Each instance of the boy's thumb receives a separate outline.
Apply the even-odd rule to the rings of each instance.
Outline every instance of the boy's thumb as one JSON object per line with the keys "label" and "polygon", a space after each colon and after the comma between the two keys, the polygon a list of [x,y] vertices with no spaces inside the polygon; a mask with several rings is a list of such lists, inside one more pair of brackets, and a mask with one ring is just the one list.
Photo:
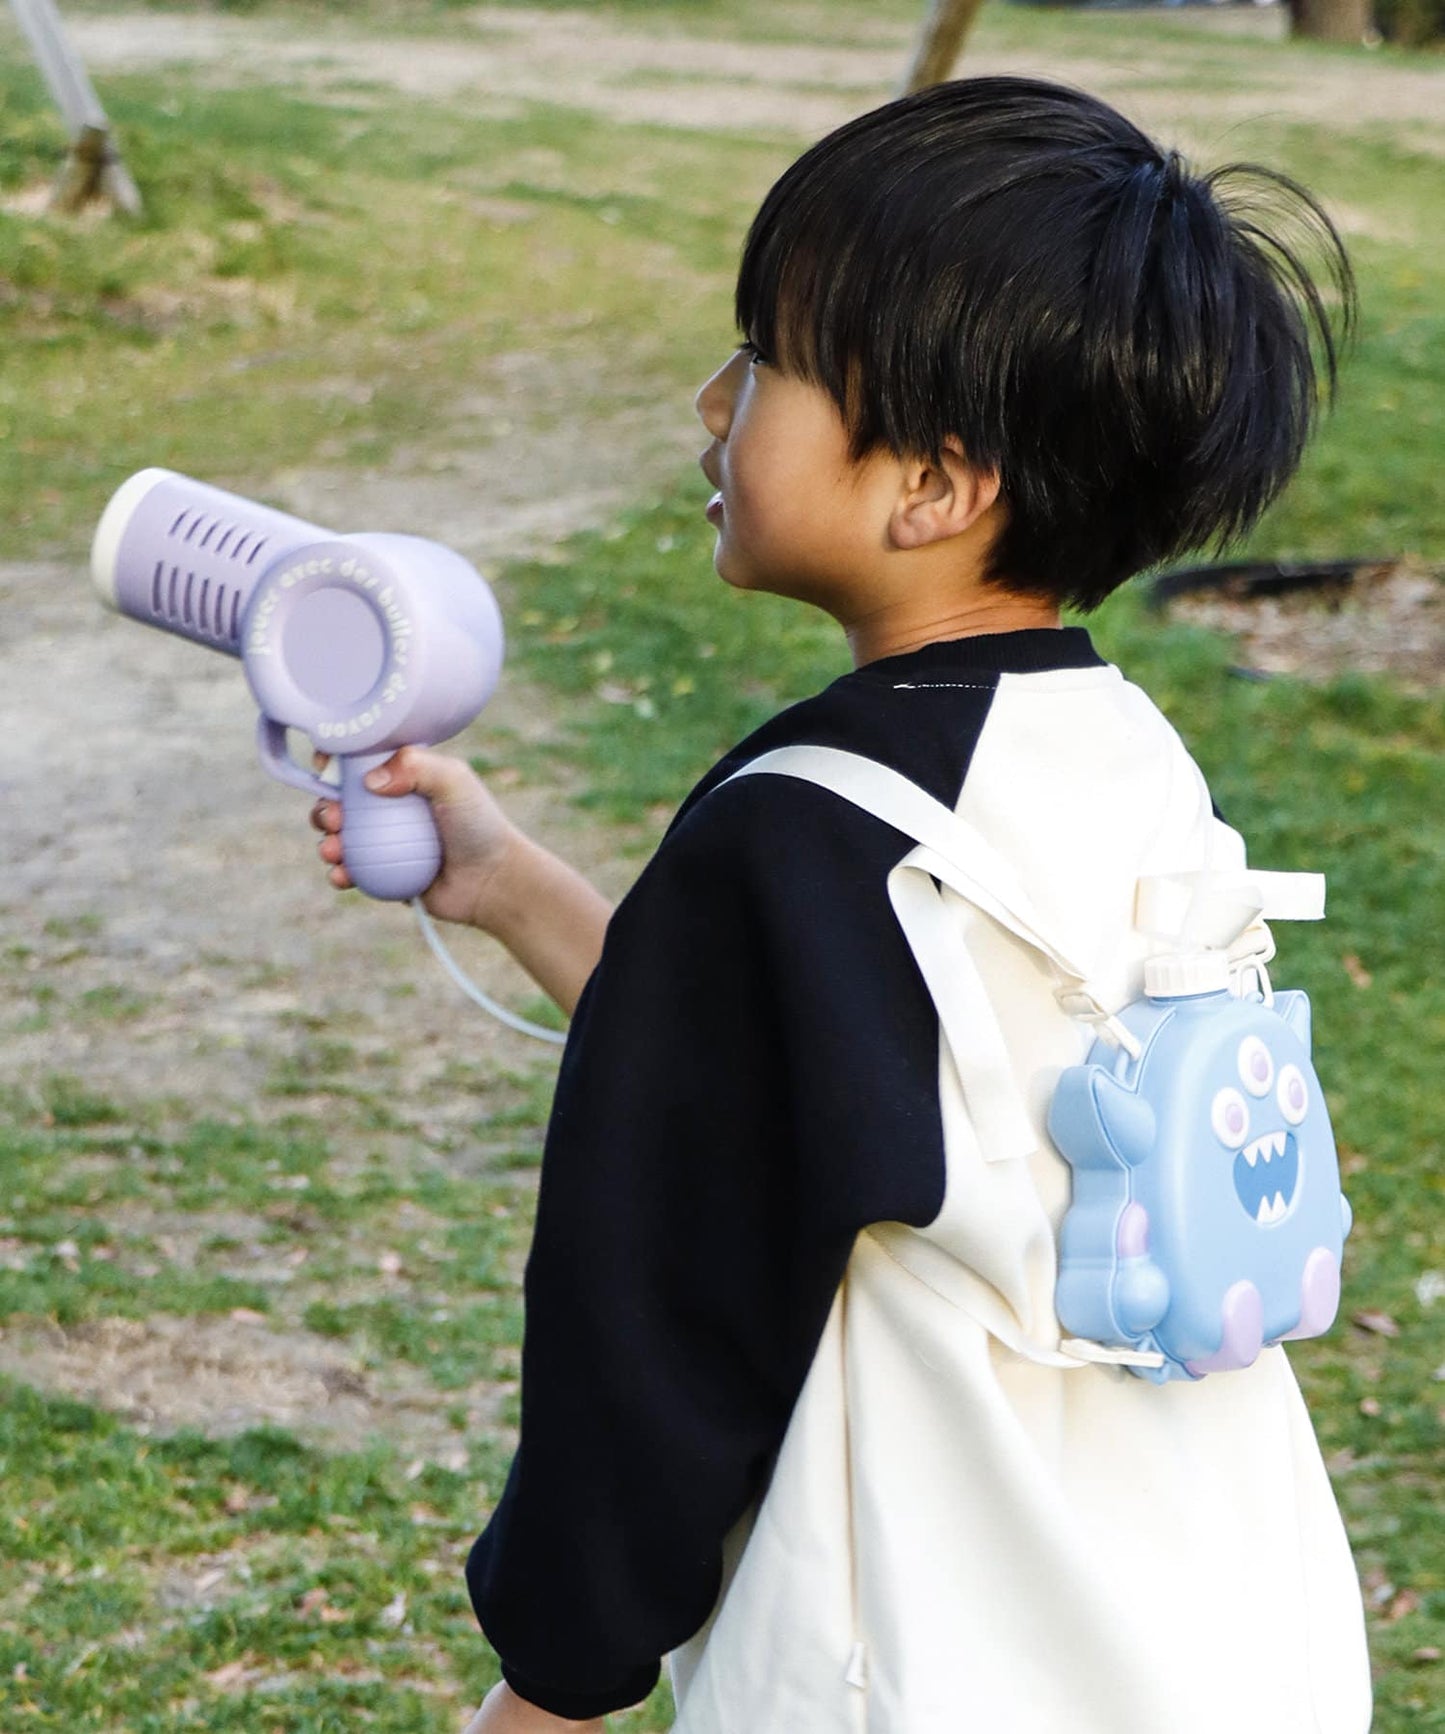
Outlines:
{"label": "boy's thumb", "polygon": [[367,772],[363,780],[366,788],[375,793],[390,795],[402,795],[414,792],[427,793],[424,786],[425,768],[421,762],[423,755],[414,749],[402,747],[384,763]]}
{"label": "boy's thumb", "polygon": [[467,768],[446,755],[415,747],[403,747],[386,762],[367,773],[363,780],[368,790],[390,796],[418,793],[431,800],[445,799],[454,776],[465,776]]}

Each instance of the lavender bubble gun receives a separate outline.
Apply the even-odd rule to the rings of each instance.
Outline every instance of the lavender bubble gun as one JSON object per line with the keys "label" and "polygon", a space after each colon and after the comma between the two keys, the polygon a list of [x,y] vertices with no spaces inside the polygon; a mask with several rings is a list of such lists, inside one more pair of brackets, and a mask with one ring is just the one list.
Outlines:
{"label": "lavender bubble gun", "polygon": [[[429,805],[419,794],[388,798],[366,790],[363,776],[404,744],[430,745],[454,735],[479,713],[496,687],[505,646],[500,613],[488,585],[465,559],[439,544],[409,535],[369,533],[343,535],[166,470],[151,468],[130,477],[113,496],[98,525],[92,551],[92,577],[103,600],[122,614],[239,658],[259,709],[258,744],[262,767],[282,782],[344,803],[343,854],[352,881],[373,897],[398,900],[420,896],[440,869],[441,849]],[[340,789],[292,762],[286,729],[295,728],[340,763]]]}

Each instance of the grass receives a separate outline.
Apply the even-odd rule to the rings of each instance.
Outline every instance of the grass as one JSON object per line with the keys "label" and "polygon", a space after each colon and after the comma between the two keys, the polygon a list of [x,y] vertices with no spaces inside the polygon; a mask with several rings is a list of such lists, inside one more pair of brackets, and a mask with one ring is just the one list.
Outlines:
{"label": "grass", "polygon": [[[0,1104],[0,1314],[7,1343],[82,1334],[106,1319],[232,1321],[329,1348],[370,1377],[420,1377],[457,1468],[380,1441],[339,1452],[271,1428],[221,1440],[150,1436],[92,1404],[8,1384],[0,1395],[0,1726],[139,1729],[452,1729],[493,1676],[461,1589],[460,1562],[506,1467],[520,1330],[517,1279],[528,1236],[547,1080],[465,1070],[440,1081],[473,1116],[401,1138],[387,1110],[388,1081],[406,1056],[361,1054],[343,1029],[313,1020],[275,1062],[263,1113],[234,1124],[191,1102],[115,1099],[82,1073],[55,1071]],[[61,225],[0,209],[0,509],[8,556],[77,555],[110,487],[140,463],[164,463],[263,493],[290,467],[405,464],[455,447],[498,359],[521,349],[585,361],[596,377],[546,413],[585,420],[610,402],[680,397],[728,342],[728,271],[751,206],[794,143],[623,124],[554,104],[478,113],[370,89],[225,89],[185,76],[131,74],[104,83],[149,208],[139,225]],[[1309,989],[1356,1215],[1345,1308],[1370,1320],[1295,1351],[1366,1580],[1383,1734],[1444,1729],[1445,1547],[1438,1520],[1445,1446],[1445,1159],[1436,1104],[1445,1019],[1445,703],[1356,678],[1325,687],[1234,680],[1223,641],[1157,621],[1126,594],[1098,620],[1100,642],[1175,718],[1257,861],[1329,873],[1331,920],[1281,933],[1280,981]],[[619,848],[643,848],[692,779],[732,740],[846,666],[831,629],[778,601],[728,594],[711,579],[701,480],[693,477],[504,578],[515,659],[556,711],[551,744],[496,743],[495,754],[574,781]],[[1337,413],[1253,546],[1267,552],[1406,552],[1445,563],[1445,486],[1438,462],[1445,367],[1445,163],[1404,129],[1262,119],[1230,129],[1227,154],[1276,161],[1370,222],[1354,241],[1366,316]],[[978,40],[989,50],[1108,57],[1126,32],[1138,89],[1189,91],[1306,75],[1325,51],[1218,39],[1189,18],[1081,18],[991,7]],[[99,914],[7,939],[0,961],[26,1030],[124,1027],[147,1012],[151,983],[113,978],[69,994],[62,965],[97,941]],[[817,7],[749,0],[616,0],[614,21],[767,43],[816,39]],[[0,65],[0,199],[44,181],[62,142],[31,69],[13,56]],[[381,32],[457,29],[449,7],[269,8],[273,18]],[[904,39],[916,6],[846,2],[828,13],[833,40]],[[665,1729],[663,1693],[616,1728]]]}
{"label": "grass", "polygon": [[[153,1440],[92,1406],[0,1380],[0,1471],[8,1491],[0,1563],[0,1726],[150,1730],[261,1728],[312,1732],[356,1724],[397,1732],[451,1730],[495,1678],[495,1666],[476,1634],[460,1576],[467,1548],[504,1477],[515,1413],[520,1265],[530,1221],[537,1107],[519,1128],[506,1104],[497,1115],[503,1147],[481,1178],[454,1172],[433,1151],[338,1161],[308,1121],[268,1128],[197,1121],[176,1138],[118,1120],[118,1109],[58,1080],[38,1121],[14,1110],[1,1133],[11,1185],[0,1226],[0,1315],[11,1340],[108,1318],[248,1316],[346,1341],[350,1364],[379,1375],[398,1361],[425,1369],[455,1444],[443,1457],[409,1461],[399,1442],[370,1441],[354,1452],[316,1449],[273,1427],[214,1442],[189,1433]],[[215,1268],[256,1262],[294,1272],[283,1287],[229,1280]],[[619,1727],[664,1728],[668,1712],[663,1692],[648,1711],[617,1719]],[[478,1425],[477,1398],[497,1392],[489,1426]],[[183,1245],[226,1223],[189,1254]]]}
{"label": "grass", "polygon": [[261,1431],[214,1443],[192,1434],[148,1441],[91,1407],[6,1385],[0,1405],[0,1459],[8,1486],[26,1497],[9,1501],[0,1589],[0,1717],[8,1729],[55,1726],[132,1730],[327,1729],[358,1725],[408,1734],[451,1729],[489,1681],[482,1651],[472,1636],[460,1571],[476,1520],[477,1500],[504,1465],[474,1456],[465,1475],[430,1466],[413,1477],[385,1451],[331,1455],[305,1449],[285,1433]]}
{"label": "grass", "polygon": [[[502,1148],[482,1178],[451,1172],[435,1152],[349,1154],[344,1172],[309,1120],[267,1128],[197,1120],[175,1137],[120,1119],[118,1108],[52,1079],[39,1119],[13,1111],[1,1135],[10,1185],[0,1203],[0,1315],[13,1342],[114,1318],[238,1319],[345,1340],[347,1364],[377,1377],[398,1360],[424,1368],[436,1393],[434,1433],[451,1429],[453,1450],[411,1463],[396,1440],[341,1453],[309,1447],[274,1427],[215,1443],[189,1434],[154,1441],[93,1407],[0,1381],[0,1471],[8,1491],[0,1553],[0,1726],[324,1730],[354,1723],[397,1731],[451,1729],[496,1676],[468,1610],[459,1568],[506,1470],[521,1324],[517,1283],[530,1217],[536,1108],[511,1155],[507,1107],[500,1108]],[[476,1402],[492,1391],[490,1426],[479,1427]],[[225,1271],[267,1270],[260,1282]]]}

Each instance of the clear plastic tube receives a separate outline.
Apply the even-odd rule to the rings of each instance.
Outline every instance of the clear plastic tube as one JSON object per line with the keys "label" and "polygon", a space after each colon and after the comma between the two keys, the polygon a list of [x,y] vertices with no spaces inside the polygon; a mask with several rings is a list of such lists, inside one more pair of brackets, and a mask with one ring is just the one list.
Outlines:
{"label": "clear plastic tube", "polygon": [[482,1009],[512,1030],[552,1045],[565,1045],[566,1035],[524,1019],[490,998],[465,975],[445,945],[420,900],[411,898],[411,903],[428,944],[446,972],[462,992]]}

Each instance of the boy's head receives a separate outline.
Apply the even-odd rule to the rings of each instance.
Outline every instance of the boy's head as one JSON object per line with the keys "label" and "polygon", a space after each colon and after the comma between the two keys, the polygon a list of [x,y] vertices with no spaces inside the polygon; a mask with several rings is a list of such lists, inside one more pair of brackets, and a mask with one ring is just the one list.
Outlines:
{"label": "boy's head", "polygon": [[[820,141],[784,174],[766,197],[745,245],[737,289],[737,321],[748,342],[778,367],[823,388],[838,407],[856,458],[875,451],[934,458],[952,438],[977,470],[998,472],[1005,521],[989,553],[986,575],[1009,589],[1089,609],[1134,573],[1190,548],[1219,543],[1251,526],[1296,468],[1317,407],[1316,350],[1333,388],[1339,330],[1354,316],[1351,271],[1333,226],[1303,189],[1265,170],[1240,165],[1198,177],[1097,98],[1040,81],[992,76],[938,86],[866,114]],[[1338,300],[1334,318],[1306,260],[1318,255]]]}

